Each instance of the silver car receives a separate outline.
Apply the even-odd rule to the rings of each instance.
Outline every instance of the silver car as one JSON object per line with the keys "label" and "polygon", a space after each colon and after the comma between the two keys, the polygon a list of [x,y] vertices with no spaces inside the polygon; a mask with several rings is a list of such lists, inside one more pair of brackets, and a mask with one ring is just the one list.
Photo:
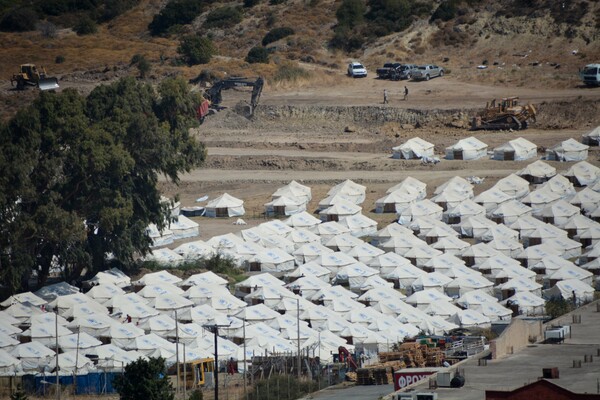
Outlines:
{"label": "silver car", "polygon": [[427,65],[418,66],[417,69],[413,70],[411,75],[413,80],[428,80],[432,78],[440,76],[440,77],[444,75],[444,71],[441,67],[434,65],[429,64]]}

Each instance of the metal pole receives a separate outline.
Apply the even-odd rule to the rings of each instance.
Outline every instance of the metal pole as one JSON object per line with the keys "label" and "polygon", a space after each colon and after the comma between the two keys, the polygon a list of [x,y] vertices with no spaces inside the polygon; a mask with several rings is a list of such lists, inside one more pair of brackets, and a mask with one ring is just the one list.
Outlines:
{"label": "metal pole", "polygon": [[301,376],[301,363],[300,342],[300,322],[299,324],[300,318],[300,311],[299,298],[297,298],[297,346],[298,358],[297,362],[298,374],[298,378],[302,377]]}
{"label": "metal pole", "polygon": [[55,311],[55,340],[56,362],[56,367],[55,365],[56,371],[56,399],[60,400],[60,396],[59,371],[59,361],[58,354],[59,356],[58,337],[58,305]]}
{"label": "metal pole", "polygon": [[176,395],[180,394],[179,393],[179,377],[180,373],[179,368],[179,361],[178,340],[178,319],[177,310],[175,310],[175,314],[176,334],[176,372],[177,370],[176,377]]}
{"label": "metal pole", "polygon": [[184,399],[187,399],[187,380],[186,361],[186,354],[185,343],[183,343],[183,372],[184,380],[183,389],[183,393]]}
{"label": "metal pole", "polygon": [[243,358],[244,376],[243,375],[244,382],[244,390],[245,400],[248,400],[247,385],[247,374],[246,353],[246,343],[245,326],[246,322],[244,318],[243,321],[243,354],[244,354]]}
{"label": "metal pole", "polygon": [[214,400],[218,400],[218,376],[219,372],[218,355],[218,327],[216,324],[214,327],[214,344],[215,366],[215,393]]}
{"label": "metal pole", "polygon": [[77,379],[78,359],[79,350],[80,332],[80,326],[78,326],[77,338],[76,351],[76,362],[74,372],[74,384],[75,390],[77,387]]}

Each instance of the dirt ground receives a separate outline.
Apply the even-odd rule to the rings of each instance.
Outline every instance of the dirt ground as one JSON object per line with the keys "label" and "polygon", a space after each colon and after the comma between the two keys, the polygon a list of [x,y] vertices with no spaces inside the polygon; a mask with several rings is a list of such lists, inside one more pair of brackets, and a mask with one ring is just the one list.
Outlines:
{"label": "dirt ground", "polygon": [[[208,156],[204,167],[183,175],[179,187],[163,181],[160,187],[167,196],[179,195],[183,207],[206,204],[195,200],[205,195],[212,199],[226,192],[245,201],[246,215],[242,218],[248,225],[233,225],[234,219],[193,218],[200,224],[200,239],[206,240],[215,235],[238,231],[265,222],[263,211],[273,192],[293,179],[311,187],[313,198],[308,210],[314,212],[318,203],[332,186],[347,178],[367,186],[367,198],[363,205],[363,213],[378,222],[380,228],[394,221],[394,214],[377,214],[373,212],[375,200],[383,196],[386,190],[406,177],[411,176],[427,183],[428,193],[453,176],[486,178],[474,191],[478,193],[491,187],[497,180],[521,169],[532,161],[497,161],[486,158],[474,161],[451,161],[443,159],[444,149],[462,138],[474,136],[486,143],[489,151],[513,138],[523,137],[538,145],[538,158],[543,157],[543,150],[571,137],[580,140],[582,134],[600,125],[600,88],[536,89],[488,86],[461,82],[447,76],[426,82],[389,82],[371,78],[353,79],[340,76],[341,83],[330,87],[305,87],[293,90],[264,90],[258,109],[251,120],[239,115],[240,104],[249,99],[249,93],[229,91],[223,94],[225,104],[231,107],[210,117],[198,130],[197,135],[207,146]],[[538,119],[529,129],[521,131],[468,131],[468,119],[490,99],[518,95],[523,102],[530,102],[538,107]],[[391,159],[392,149],[415,135],[435,144],[435,151],[442,161],[436,165],[423,165],[420,161]],[[588,161],[600,167],[599,150],[591,148]],[[569,169],[571,163],[551,162],[559,172]],[[390,104],[381,105],[384,87],[390,92]],[[401,100],[401,89],[406,85],[409,89],[408,101]]]}

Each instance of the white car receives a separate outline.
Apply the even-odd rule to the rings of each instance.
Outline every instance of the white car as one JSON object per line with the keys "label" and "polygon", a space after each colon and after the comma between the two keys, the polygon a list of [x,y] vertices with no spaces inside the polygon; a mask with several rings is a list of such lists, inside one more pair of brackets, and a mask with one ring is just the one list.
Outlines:
{"label": "white car", "polygon": [[361,63],[357,62],[351,62],[348,66],[348,70],[347,72],[348,76],[356,78],[357,77],[367,77],[367,70]]}

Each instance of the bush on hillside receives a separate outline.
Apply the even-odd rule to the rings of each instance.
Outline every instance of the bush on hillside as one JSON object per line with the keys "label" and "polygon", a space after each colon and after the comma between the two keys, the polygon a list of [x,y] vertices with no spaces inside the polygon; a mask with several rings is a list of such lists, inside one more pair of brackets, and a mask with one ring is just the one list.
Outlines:
{"label": "bush on hillside", "polygon": [[458,11],[457,4],[456,0],[448,0],[442,2],[437,8],[432,15],[430,19],[430,23],[436,20],[448,21],[456,17]]}
{"label": "bush on hillside", "polygon": [[248,63],[269,63],[269,55],[268,51],[265,47],[259,46],[251,48],[247,55],[245,59]]}
{"label": "bush on hillside", "polygon": [[277,5],[285,3],[288,0],[269,0],[269,4],[272,5]]}
{"label": "bush on hillside", "polygon": [[338,21],[338,25],[348,28],[352,28],[362,23],[364,19],[364,15],[366,12],[366,6],[363,0],[343,0],[336,12],[336,17]]}
{"label": "bush on hillside", "polygon": [[156,14],[148,27],[153,36],[164,34],[174,25],[182,25],[191,23],[203,10],[205,4],[201,1],[195,0],[170,0],[167,4],[157,15]]}
{"label": "bush on hillside", "polygon": [[33,9],[26,7],[14,9],[6,13],[0,21],[0,31],[11,32],[22,32],[35,30],[38,19],[37,13]]}
{"label": "bush on hillside", "polygon": [[332,48],[342,50],[346,52],[350,52],[361,49],[365,42],[365,36],[359,32],[355,30],[343,29],[339,29],[335,31],[335,32],[333,37],[329,43]]}
{"label": "bush on hillside", "polygon": [[188,65],[206,64],[211,61],[212,56],[216,54],[216,49],[212,42],[209,38],[196,35],[189,35],[182,38],[177,51],[183,58]]}
{"label": "bush on hillside", "polygon": [[73,30],[80,36],[84,35],[93,34],[97,32],[98,28],[96,22],[87,15],[82,17],[74,27]]}
{"label": "bush on hillside", "polygon": [[295,64],[289,63],[279,65],[279,66],[273,78],[274,82],[282,82],[287,81],[294,82],[300,79],[305,79],[310,77],[310,72],[299,66]]}
{"label": "bush on hillside", "polygon": [[246,8],[250,8],[255,6],[255,5],[259,4],[260,0],[244,0],[243,2],[243,6]]}
{"label": "bush on hillside", "polygon": [[207,29],[214,28],[228,28],[238,24],[243,20],[243,13],[241,7],[235,7],[227,6],[225,7],[221,7],[209,12],[203,25],[203,27]]}
{"label": "bush on hillside", "polygon": [[262,40],[262,45],[265,46],[271,43],[283,38],[294,34],[295,33],[293,29],[289,27],[278,27],[280,28],[275,28],[271,30],[266,34]]}
{"label": "bush on hillside", "polygon": [[56,55],[55,62],[56,64],[60,64],[65,62],[66,60],[66,58],[62,55],[58,55],[57,57]]}

